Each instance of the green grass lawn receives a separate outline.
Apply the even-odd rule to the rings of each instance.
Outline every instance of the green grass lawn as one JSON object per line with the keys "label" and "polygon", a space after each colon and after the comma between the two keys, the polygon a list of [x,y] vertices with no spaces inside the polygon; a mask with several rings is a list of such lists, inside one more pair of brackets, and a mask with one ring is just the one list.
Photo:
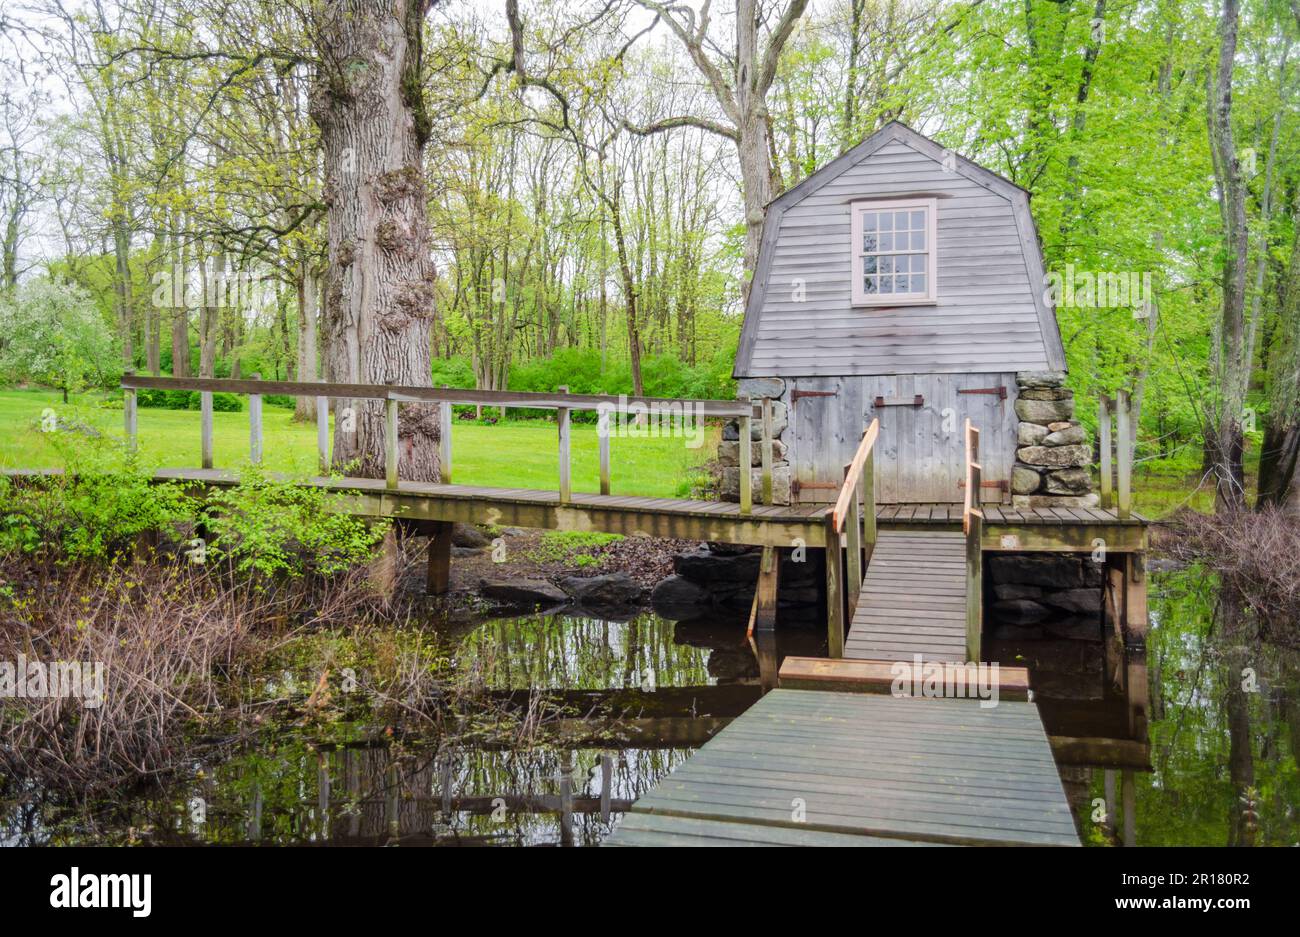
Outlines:
{"label": "green grass lawn", "polygon": [[[456,420],[453,431],[453,479],[456,483],[555,490],[558,485],[558,445],[556,424],[548,421],[517,421],[488,425]],[[122,438],[122,409],[103,409],[99,395],[75,395],[66,406],[58,393],[38,390],[0,390],[0,468],[59,468],[63,461],[50,435],[41,431],[42,413],[51,407],[61,423],[92,427],[106,436]],[[611,443],[611,493],[669,498],[687,496],[698,467],[715,452],[720,427],[710,426],[703,446],[690,450],[682,438],[612,438]],[[140,407],[138,411],[138,441],[143,462],[150,467],[196,467],[200,465],[200,413]],[[314,475],[317,469],[315,424],[294,422],[289,409],[263,406],[264,466],[273,471]],[[214,412],[215,467],[235,469],[248,460],[249,449],[248,412]],[[598,439],[594,423],[574,423],[571,452],[574,491],[599,491]]]}

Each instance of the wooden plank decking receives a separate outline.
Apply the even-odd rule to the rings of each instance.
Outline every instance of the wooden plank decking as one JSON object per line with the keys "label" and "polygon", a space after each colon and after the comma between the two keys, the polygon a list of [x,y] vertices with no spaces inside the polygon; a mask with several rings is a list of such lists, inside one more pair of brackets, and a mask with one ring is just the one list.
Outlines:
{"label": "wooden plank decking", "polygon": [[621,826],[605,842],[610,845],[711,844],[828,845],[827,834],[838,835],[833,844],[1079,845],[1079,840],[1042,723],[1033,703],[1002,701],[988,709],[969,699],[911,699],[880,695],[780,689],[770,692],[636,802]]}
{"label": "wooden plank decking", "polygon": [[872,554],[843,651],[846,658],[885,661],[911,661],[916,653],[926,660],[966,661],[966,589],[965,540],[960,531],[918,530],[913,531],[881,530]]}

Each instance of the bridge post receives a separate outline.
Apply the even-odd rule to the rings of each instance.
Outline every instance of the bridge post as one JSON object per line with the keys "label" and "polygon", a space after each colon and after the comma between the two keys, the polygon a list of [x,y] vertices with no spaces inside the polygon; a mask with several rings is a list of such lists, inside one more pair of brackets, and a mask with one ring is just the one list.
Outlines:
{"label": "bridge post", "polygon": [[1112,402],[1107,395],[1100,395],[1099,402],[1098,441],[1099,455],[1100,507],[1108,510],[1114,507],[1112,457],[1111,421],[1112,417]]}
{"label": "bridge post", "polygon": [[827,511],[824,517],[826,536],[825,563],[827,612],[828,618],[828,656],[832,658],[842,658],[844,649],[845,623],[843,584],[841,565],[842,541],[840,532],[836,529],[833,511]]}
{"label": "bridge post", "polygon": [[862,489],[864,524],[864,568],[872,553],[877,540],[877,530],[876,507],[874,487],[874,446],[868,453],[865,461],[861,483]]}
{"label": "bridge post", "polygon": [[1117,483],[1117,510],[1119,518],[1124,519],[1130,517],[1132,505],[1131,478],[1133,453],[1132,449],[1131,408],[1129,393],[1125,389],[1117,392],[1116,407],[1116,425],[1115,429],[1116,441]]}
{"label": "bridge post", "polygon": [[428,539],[427,593],[431,595],[445,594],[449,587],[453,523],[449,521],[434,521],[432,525],[432,530]]}
{"label": "bridge post", "polygon": [[[570,409],[566,407],[561,407],[556,409],[558,429],[558,442],[559,500],[563,505],[571,502],[570,444],[571,440]],[[564,394],[569,394],[568,386],[562,386],[558,389]]]}
{"label": "bridge post", "polygon": [[[397,489],[399,480],[398,471],[398,401],[392,397],[391,390],[385,400],[385,423],[384,427],[385,441],[385,468],[386,488],[391,489]],[[394,380],[388,380],[388,384],[393,384]]]}
{"label": "bridge post", "polygon": [[[124,431],[126,436],[128,451],[133,453],[137,451],[138,444],[137,435],[137,391],[133,388],[124,388]],[[134,369],[125,369],[124,377],[134,377]]]}
{"label": "bridge post", "polygon": [[329,454],[329,416],[328,397],[319,395],[315,399],[315,404],[317,431],[318,462],[321,475],[328,475],[330,467]]}
{"label": "bridge post", "polygon": [[213,417],[213,393],[209,391],[200,391],[201,411],[201,464],[203,469],[210,469],[214,468]]}
{"label": "bridge post", "polygon": [[[440,436],[440,468],[439,479],[442,484],[452,484],[452,405],[450,401],[444,401],[439,404]],[[449,389],[449,385],[443,385],[443,389]]]}
{"label": "bridge post", "polygon": [[[862,581],[861,527],[860,481],[852,483],[852,496],[849,503],[846,521],[846,558],[845,589],[848,614],[851,617],[855,611]],[[852,467],[851,463],[844,466],[844,475],[846,483],[850,483],[850,474]]]}
{"label": "bridge post", "polygon": [[764,396],[761,401],[761,499],[763,504],[771,506],[773,502],[773,480],[772,476],[773,460],[772,401],[770,397]]}
{"label": "bridge post", "polygon": [[[258,394],[249,394],[250,441],[250,461],[256,465],[261,463],[263,451],[262,408],[262,396]],[[255,381],[261,378],[260,373],[255,372],[250,375],[250,379]]]}
{"label": "bridge post", "polygon": [[751,514],[753,505],[752,486],[752,402],[748,394],[738,398],[744,407],[744,413],[738,420],[739,429],[738,436],[739,494],[741,514]]}
{"label": "bridge post", "polygon": [[759,569],[747,632],[747,636],[751,636],[756,631],[769,632],[774,630],[777,607],[777,599],[780,559],[775,546],[765,545],[762,549]]}
{"label": "bridge post", "polygon": [[598,433],[599,447],[599,459],[600,493],[605,496],[611,494],[611,439],[612,431],[607,418],[604,433]]}

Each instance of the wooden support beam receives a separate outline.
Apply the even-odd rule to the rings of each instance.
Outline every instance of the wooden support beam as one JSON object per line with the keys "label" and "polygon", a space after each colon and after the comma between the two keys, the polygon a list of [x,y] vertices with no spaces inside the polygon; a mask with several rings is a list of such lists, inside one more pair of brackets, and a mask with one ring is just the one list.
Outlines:
{"label": "wooden support beam", "polygon": [[1100,395],[1099,401],[1098,443],[1099,455],[1100,507],[1110,511],[1114,506],[1112,451],[1112,400],[1106,395]]}
{"label": "wooden support beam", "polygon": [[608,423],[609,415],[601,416],[605,421],[604,430],[598,434],[599,450],[599,482],[600,494],[608,496],[611,492],[611,443],[612,429]]}
{"label": "wooden support beam", "polygon": [[765,546],[762,550],[759,570],[747,633],[752,636],[755,631],[774,631],[777,606],[777,595],[780,563],[776,548],[772,546]]}
{"label": "wooden support beam", "polygon": [[442,595],[448,591],[450,580],[450,561],[454,523],[447,521],[433,522],[428,544],[427,593],[431,595]]}
{"label": "wooden support beam", "polygon": [[[862,584],[861,524],[860,477],[858,483],[853,484],[852,496],[849,502],[845,528],[846,569],[844,582],[848,619],[851,621],[857,607],[857,603]],[[843,468],[846,483],[850,481],[851,463]]]}
{"label": "wooden support beam", "polygon": [[773,479],[772,475],[773,465],[772,398],[764,396],[761,400],[761,500],[764,505],[771,505],[773,501]]}
{"label": "wooden support beam", "polygon": [[966,640],[968,661],[977,662],[981,661],[982,641],[982,619],[983,597],[982,574],[982,554],[981,545],[983,522],[982,512],[974,508],[969,517],[970,529],[966,539]]}
{"label": "wooden support beam", "polygon": [[827,512],[824,518],[826,542],[825,563],[827,612],[828,618],[828,657],[839,658],[843,656],[845,633],[845,621],[843,575],[841,568],[842,554],[842,538],[835,526],[833,513]]}
{"label": "wooden support beam", "polygon": [[[556,410],[558,429],[559,459],[559,499],[562,504],[570,503],[572,499],[571,480],[571,439],[570,410],[566,407],[561,407]],[[568,394],[568,386],[562,386],[558,389],[564,394]]]}
{"label": "wooden support beam", "polygon": [[[123,397],[124,427],[128,451],[132,453],[136,452],[138,448],[137,397],[137,391],[132,388],[125,388]],[[128,369],[123,377],[133,375],[135,371]]]}
{"label": "wooden support beam", "polygon": [[318,394],[315,398],[316,425],[318,457],[318,464],[321,475],[328,475],[330,468],[329,439],[329,397]]}
{"label": "wooden support beam", "polygon": [[1117,510],[1119,518],[1126,519],[1131,515],[1132,504],[1131,478],[1133,457],[1130,396],[1127,391],[1122,390],[1117,393],[1116,410],[1116,458],[1118,475],[1117,492]]}
{"label": "wooden support beam", "polygon": [[[261,464],[263,452],[262,397],[261,393],[249,393],[250,444],[250,460],[254,465]],[[261,373],[254,373],[249,376],[252,381],[260,381]]]}
{"label": "wooden support beam", "polygon": [[385,475],[386,487],[391,490],[396,490],[399,485],[398,463],[399,459],[399,434],[398,411],[399,404],[397,399],[390,397],[385,400],[385,418],[384,427]]}
{"label": "wooden support beam", "polygon": [[[442,484],[452,484],[452,437],[453,411],[451,401],[441,401],[439,405],[440,439],[440,472],[439,479]],[[444,385],[445,390],[449,385]]]}
{"label": "wooden support beam", "polygon": [[749,396],[741,396],[740,400],[745,405],[745,413],[738,418],[739,492],[741,514],[752,513],[753,502],[752,489],[752,404]]}
{"label": "wooden support beam", "polygon": [[[788,656],[782,661],[779,672],[779,687],[785,689],[806,689],[891,694],[899,661],[855,659],[828,660],[823,658],[813,658]],[[999,666],[996,678],[999,700],[1026,701],[1030,687],[1027,667]],[[906,666],[911,667],[911,662],[907,661]]]}
{"label": "wooden support beam", "polygon": [[1147,594],[1147,578],[1145,572],[1145,554],[1141,552],[1124,553],[1123,565],[1122,606],[1123,610],[1122,631],[1125,645],[1144,645],[1149,627],[1149,614]]}
{"label": "wooden support beam", "polygon": [[201,464],[203,469],[212,469],[214,465],[213,414],[213,392],[203,390],[200,394],[201,430]]}
{"label": "wooden support beam", "polygon": [[864,463],[862,483],[862,489],[864,529],[863,539],[864,547],[864,564],[869,561],[878,538],[877,526],[875,490],[874,447],[867,455]]}

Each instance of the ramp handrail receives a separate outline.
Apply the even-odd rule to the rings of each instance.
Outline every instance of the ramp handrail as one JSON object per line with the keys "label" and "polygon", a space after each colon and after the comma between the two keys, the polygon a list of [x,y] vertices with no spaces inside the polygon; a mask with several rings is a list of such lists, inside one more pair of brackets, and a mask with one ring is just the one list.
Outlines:
{"label": "ramp handrail", "polygon": [[965,486],[963,516],[963,530],[966,540],[966,639],[968,660],[975,662],[980,660],[982,628],[982,564],[981,543],[984,516],[981,506],[982,467],[979,462],[979,431],[967,417],[964,428],[965,446]]}
{"label": "ramp handrail", "polygon": [[843,657],[846,623],[852,619],[862,587],[863,573],[877,539],[874,482],[874,446],[879,434],[879,419],[874,419],[866,428],[853,458],[844,468],[844,481],[833,508],[825,515],[827,544],[825,557],[826,561],[828,624],[828,653],[833,658]]}

